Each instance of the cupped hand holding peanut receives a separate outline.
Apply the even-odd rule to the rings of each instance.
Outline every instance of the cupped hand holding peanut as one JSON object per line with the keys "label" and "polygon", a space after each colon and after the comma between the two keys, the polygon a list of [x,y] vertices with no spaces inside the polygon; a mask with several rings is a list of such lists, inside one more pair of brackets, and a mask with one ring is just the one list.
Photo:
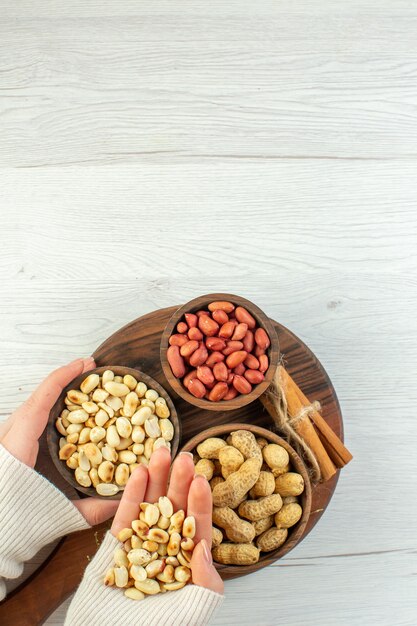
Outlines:
{"label": "cupped hand holding peanut", "polygon": [[136,468],[127,484],[111,529],[112,534],[116,537],[123,529],[131,527],[133,521],[139,519],[140,507],[141,502],[153,503],[158,501],[160,497],[167,496],[172,503],[174,511],[183,510],[186,516],[195,518],[196,529],[193,541],[195,546],[189,566],[192,573],[192,582],[196,585],[201,586],[221,594],[223,593],[223,582],[213,564],[211,553],[212,529],[212,497],[209,482],[202,476],[195,474],[192,455],[188,453],[181,453],[173,463],[171,475],[169,478],[171,460],[169,451],[165,448],[159,448],[152,454],[148,468],[142,465]]}
{"label": "cupped hand holding peanut", "polygon": [[[39,449],[39,440],[47,424],[49,413],[64,388],[76,377],[91,370],[96,366],[92,357],[78,359],[52,372],[39,386],[33,393],[10,417],[6,422],[0,425],[0,444],[12,454],[15,458],[33,469],[35,465]],[[118,506],[118,501],[103,500],[96,498],[87,498],[73,502],[88,523],[92,525],[98,524],[113,516]]]}

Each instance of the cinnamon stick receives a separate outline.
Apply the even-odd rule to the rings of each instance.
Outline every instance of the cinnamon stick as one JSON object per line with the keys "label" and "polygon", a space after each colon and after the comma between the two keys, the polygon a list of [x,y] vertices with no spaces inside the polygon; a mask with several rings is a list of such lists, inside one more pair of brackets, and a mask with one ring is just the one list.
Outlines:
{"label": "cinnamon stick", "polygon": [[322,478],[325,481],[331,478],[337,471],[335,466],[324,447],[307,414],[302,415],[306,405],[300,399],[296,391],[297,386],[281,364],[277,369],[277,375],[278,383],[285,395],[288,413],[292,419],[299,417],[301,418],[296,420],[292,424],[294,429],[306,442],[314,454],[320,467]]}
{"label": "cinnamon stick", "polygon": [[[341,468],[343,467],[352,460],[353,456],[334,432],[317,410],[312,409],[309,413],[309,417],[313,422],[319,432],[319,436],[326,450],[336,467]],[[291,379],[295,391],[298,397],[305,407],[311,403],[309,401],[302,391],[297,385],[293,379]]]}

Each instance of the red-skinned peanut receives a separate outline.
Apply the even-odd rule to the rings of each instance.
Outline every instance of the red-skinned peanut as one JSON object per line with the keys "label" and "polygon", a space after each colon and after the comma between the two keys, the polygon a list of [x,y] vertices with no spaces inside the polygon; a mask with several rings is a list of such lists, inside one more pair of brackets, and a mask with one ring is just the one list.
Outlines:
{"label": "red-skinned peanut", "polygon": [[229,318],[226,312],[222,310],[214,310],[212,314],[213,319],[220,325],[222,325],[228,322]]}
{"label": "red-skinned peanut", "polygon": [[246,323],[250,329],[254,329],[256,325],[256,321],[254,317],[243,307],[237,307],[235,311],[236,319],[237,319],[239,323]]}
{"label": "red-skinned peanut", "polygon": [[197,315],[190,313],[186,313],[184,316],[189,328],[197,327],[198,319]]}
{"label": "red-skinned peanut", "polygon": [[247,394],[251,392],[252,388],[252,387],[248,380],[247,380],[243,377],[235,374],[234,376],[233,383],[232,383],[234,387],[239,393],[243,394]]}
{"label": "red-skinned peanut", "polygon": [[180,354],[180,350],[178,346],[173,345],[168,348],[167,354],[167,358],[172,371],[174,375],[178,378],[182,378],[185,374],[185,365],[184,360]]}
{"label": "red-skinned peanut", "polygon": [[219,326],[216,321],[212,319],[209,315],[203,315],[199,317],[198,326],[200,330],[201,330],[203,334],[209,337],[216,335],[219,329]]}
{"label": "red-skinned peanut", "polygon": [[245,323],[239,323],[235,328],[234,332],[232,336],[232,340],[242,340],[246,334],[248,330],[248,325]]}
{"label": "red-skinned peanut", "polygon": [[182,334],[173,334],[169,339],[169,344],[172,345],[181,346],[185,344],[188,340],[186,335]]}

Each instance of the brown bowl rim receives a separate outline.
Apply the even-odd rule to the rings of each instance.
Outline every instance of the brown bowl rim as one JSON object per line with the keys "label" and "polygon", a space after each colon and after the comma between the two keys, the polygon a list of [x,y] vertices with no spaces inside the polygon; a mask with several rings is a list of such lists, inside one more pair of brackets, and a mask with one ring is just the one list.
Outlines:
{"label": "brown bowl rim", "polygon": [[94,373],[101,374],[107,370],[111,370],[117,375],[123,375],[130,374],[138,380],[157,390],[160,395],[165,398],[170,410],[170,419],[174,426],[174,436],[171,442],[171,458],[174,459],[177,453],[181,437],[181,422],[171,397],[161,384],[152,377],[138,369],[119,365],[108,365],[97,367],[74,378],[63,390],[51,410],[48,419],[46,436],[49,453],[56,468],[61,476],[75,489],[79,492],[85,495],[110,500],[118,500],[122,498],[123,490],[119,490],[119,492],[113,496],[100,496],[96,491],[94,487],[84,487],[78,484],[75,478],[74,471],[67,467],[65,463],[59,459],[58,452],[60,435],[55,427],[55,421],[65,407],[64,399],[68,390],[75,388],[79,388],[79,384],[89,375]]}
{"label": "brown bowl rim", "polygon": [[[280,359],[278,335],[271,320],[257,305],[241,296],[228,293],[211,293],[196,297],[179,307],[172,315],[166,325],[161,337],[160,350],[160,359],[163,372],[168,383],[176,394],[189,403],[202,409],[214,411],[226,411],[238,409],[256,400],[264,393],[271,383]],[[186,390],[181,381],[173,375],[165,354],[169,346],[169,339],[176,325],[185,313],[203,308],[214,300],[226,300],[246,308],[255,318],[259,325],[267,331],[271,341],[267,353],[269,357],[269,367],[262,382],[255,386],[249,394],[242,394],[231,400],[217,402],[196,398]],[[276,353],[276,358],[271,360],[271,355]]]}
{"label": "brown bowl rim", "polygon": [[275,433],[265,428],[251,424],[237,423],[229,423],[209,428],[200,432],[192,438],[181,448],[180,452],[185,451],[192,452],[198,444],[208,437],[222,436],[238,430],[248,430],[253,433],[285,448],[289,454],[291,463],[299,474],[303,476],[305,487],[304,492],[300,495],[303,511],[302,516],[297,524],[289,530],[287,539],[281,547],[274,551],[263,553],[258,562],[252,565],[243,566],[233,565],[225,565],[214,562],[216,567],[220,574],[231,578],[248,574],[258,570],[281,558],[295,547],[301,539],[311,514],[312,494],[312,487],[307,467],[302,459],[287,441]]}

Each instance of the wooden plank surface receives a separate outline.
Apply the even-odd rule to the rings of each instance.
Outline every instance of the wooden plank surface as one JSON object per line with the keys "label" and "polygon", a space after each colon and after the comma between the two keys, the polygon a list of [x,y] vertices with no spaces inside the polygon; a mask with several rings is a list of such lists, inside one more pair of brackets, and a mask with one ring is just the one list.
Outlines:
{"label": "wooden plank surface", "polygon": [[[336,387],[345,420],[346,440],[356,459],[343,473],[328,511],[311,535],[281,562],[245,579],[227,582],[225,607],[213,623],[307,626],[416,626],[417,590],[415,545],[417,506],[412,487],[417,465],[415,451],[417,256],[416,168],[417,4],[408,0],[331,0],[202,2],[93,0],[87,2],[0,0],[0,414],[3,419],[51,368],[68,359],[91,352],[110,333],[141,314],[215,290],[233,291],[249,298],[302,338],[319,357]],[[63,624],[64,606],[48,622],[49,626]]]}

